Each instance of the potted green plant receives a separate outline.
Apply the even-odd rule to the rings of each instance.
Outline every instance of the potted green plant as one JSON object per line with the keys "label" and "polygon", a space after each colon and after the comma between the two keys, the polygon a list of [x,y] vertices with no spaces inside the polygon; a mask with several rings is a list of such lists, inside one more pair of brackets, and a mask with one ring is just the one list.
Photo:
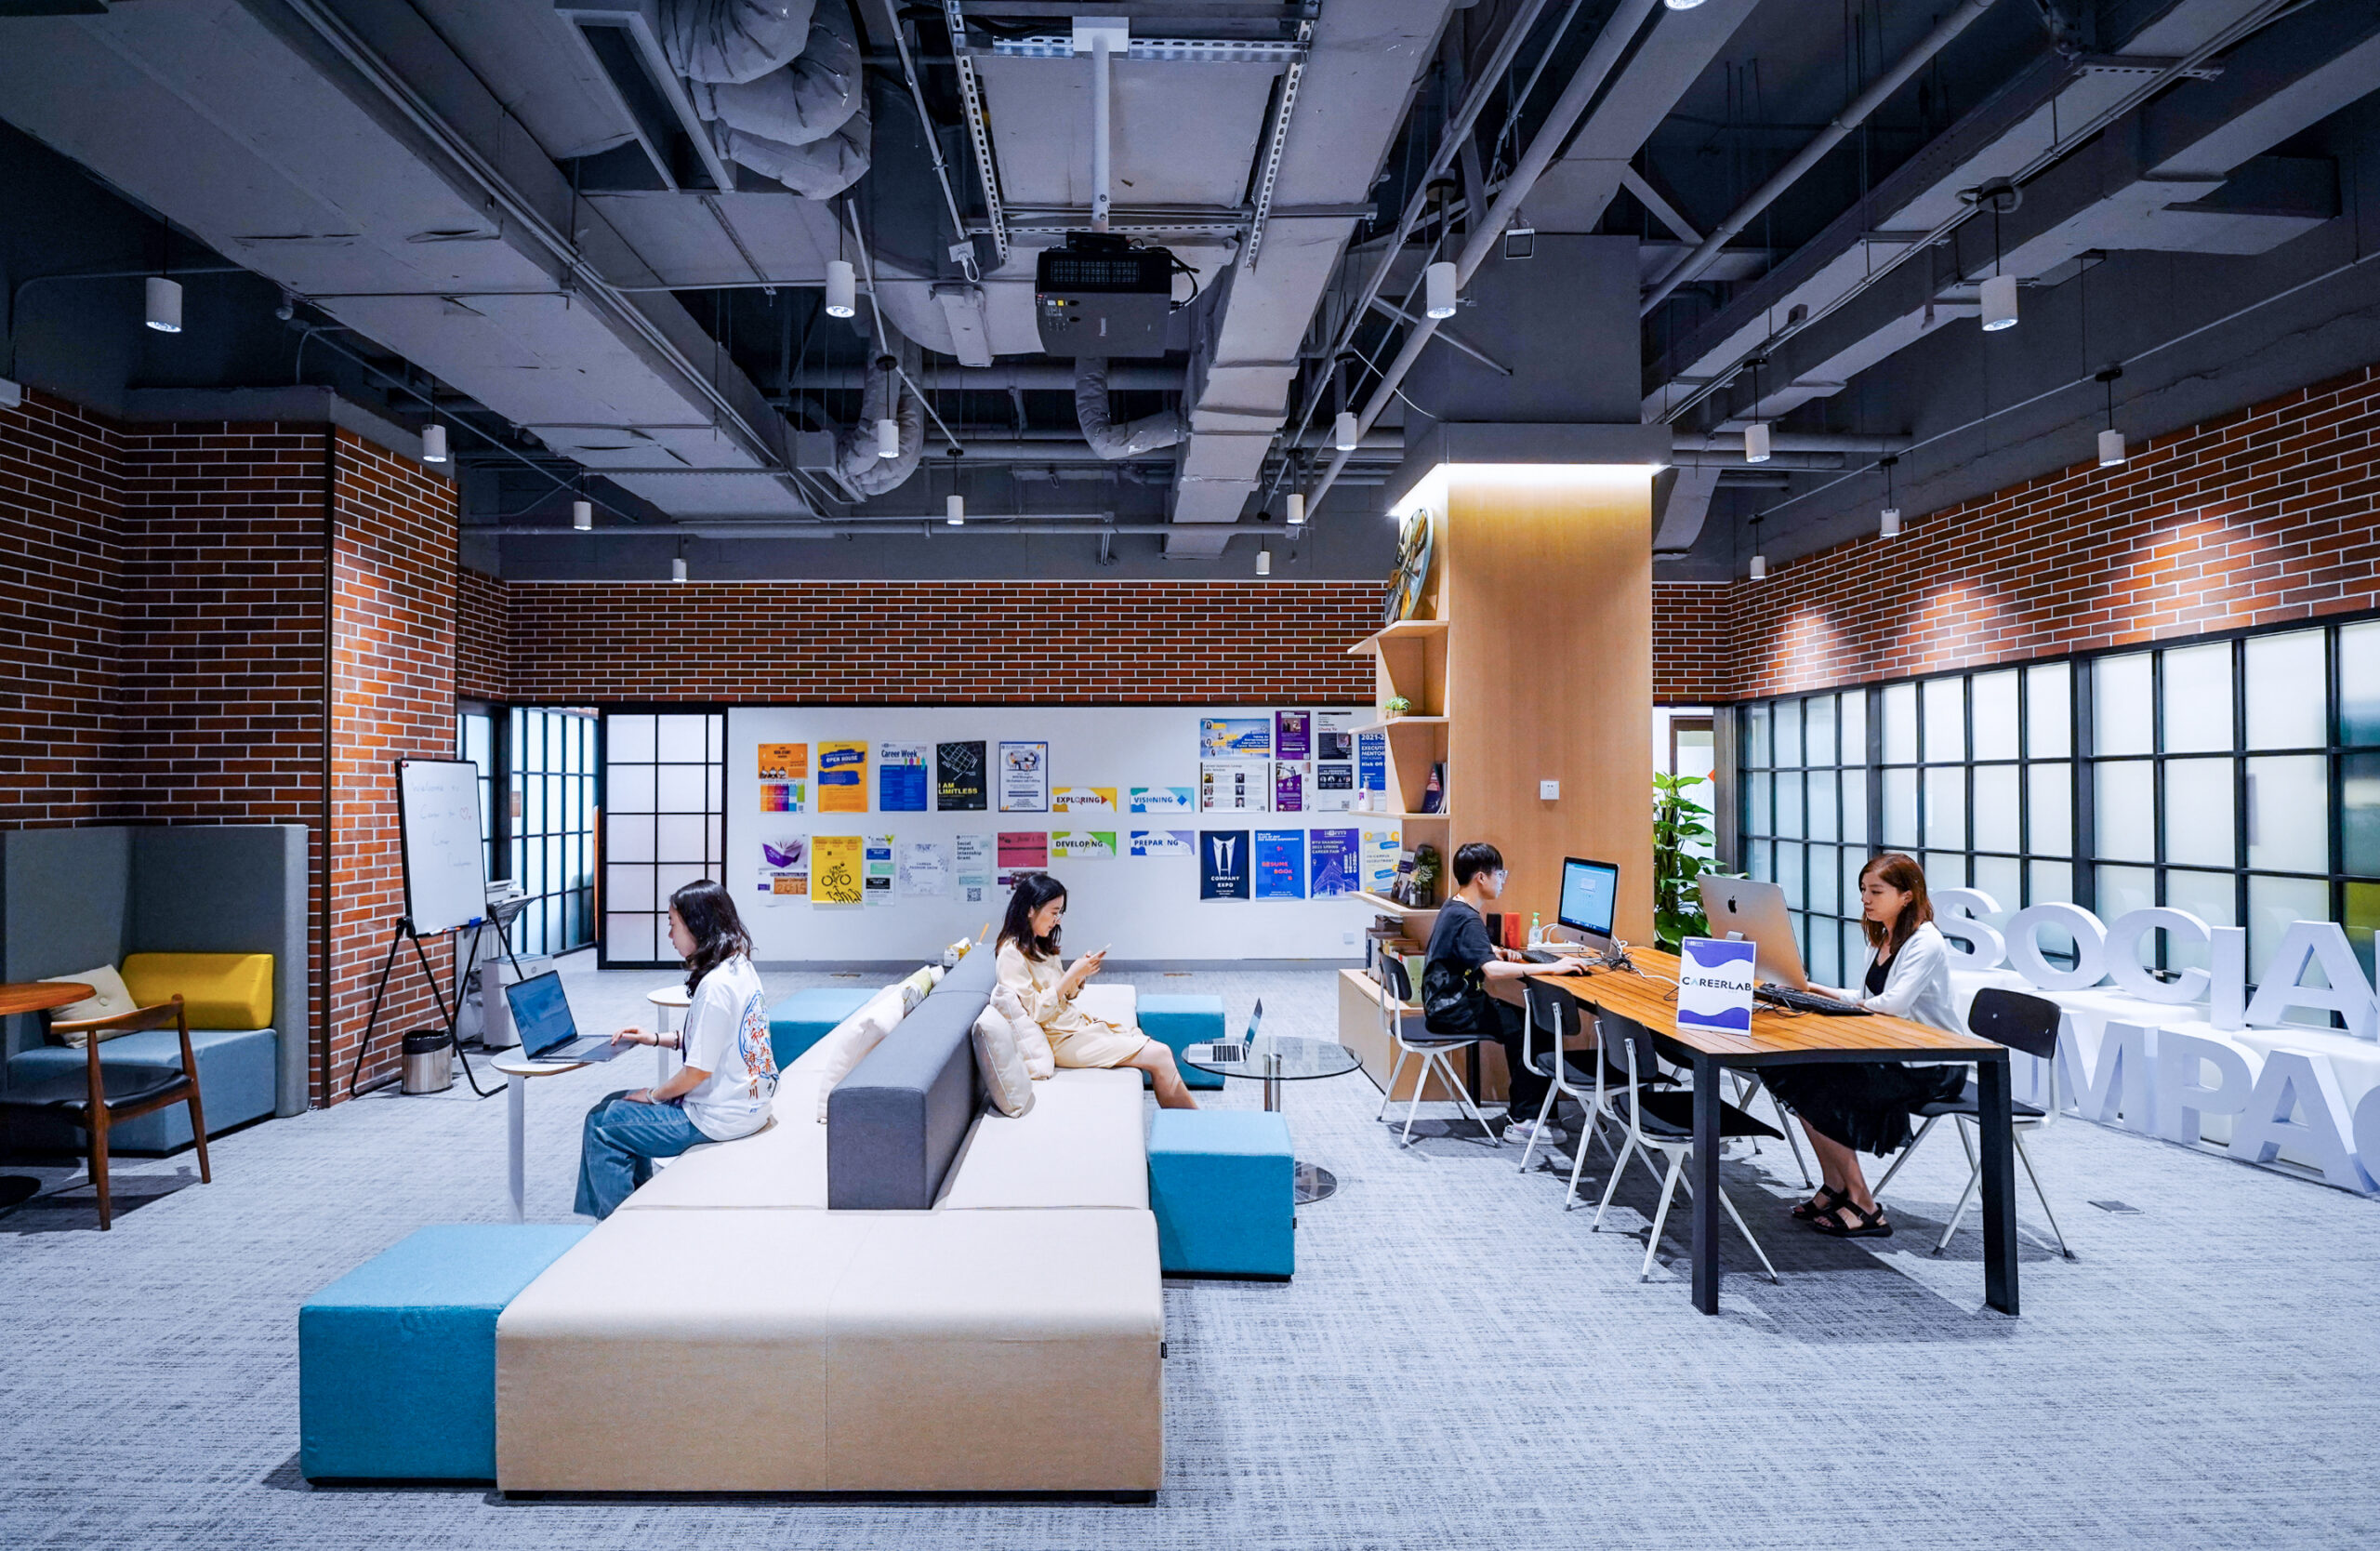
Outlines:
{"label": "potted green plant", "polygon": [[1713,833],[1706,821],[1712,813],[1693,801],[1687,792],[1705,782],[1705,777],[1655,774],[1654,877],[1657,942],[1662,949],[1675,953],[1686,937],[1707,935],[1711,928],[1699,903],[1697,882],[1705,869],[1705,860],[1692,843]]}

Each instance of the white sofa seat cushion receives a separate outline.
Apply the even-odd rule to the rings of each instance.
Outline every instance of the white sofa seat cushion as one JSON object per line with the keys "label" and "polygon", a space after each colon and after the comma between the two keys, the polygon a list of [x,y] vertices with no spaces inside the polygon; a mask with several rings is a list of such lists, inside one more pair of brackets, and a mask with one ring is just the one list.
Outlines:
{"label": "white sofa seat cushion", "polygon": [[760,1208],[826,1210],[827,1131],[811,1120],[823,1066],[797,1061],[781,1078],[771,1123],[759,1133],[724,1143],[699,1144],[681,1155],[628,1197],[622,1209]]}
{"label": "white sofa seat cushion", "polygon": [[1077,1007],[1082,1012],[1126,1028],[1138,1027],[1136,987],[1121,982],[1103,984],[1095,980],[1083,987],[1075,999]]}
{"label": "white sofa seat cushion", "polygon": [[1163,1305],[1154,1215],[1144,1211],[998,1213],[642,1212],[615,1213],[509,1305],[497,1327],[497,1471],[506,1491],[1154,1491],[1161,1484]]}
{"label": "white sofa seat cushion", "polygon": [[944,1186],[936,1211],[1078,1208],[1148,1209],[1145,1128],[1140,1072],[1136,1069],[1061,1068],[1051,1080],[1034,1084],[1038,1101],[1027,1114],[1011,1118],[990,1110],[979,1116]]}

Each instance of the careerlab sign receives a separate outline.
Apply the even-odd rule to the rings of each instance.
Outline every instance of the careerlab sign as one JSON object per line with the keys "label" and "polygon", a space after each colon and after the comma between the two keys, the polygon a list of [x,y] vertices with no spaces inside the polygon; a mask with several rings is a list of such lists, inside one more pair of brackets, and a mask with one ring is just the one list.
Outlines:
{"label": "careerlab sign", "polygon": [[[2351,1111],[2330,1059],[2317,1053],[2256,1049],[2228,1037],[2250,1029],[2320,1036],[2323,1031],[2284,1022],[2291,1008],[2335,1013],[2357,1039],[2380,1039],[2380,1004],[2342,929],[2333,922],[2299,921],[2290,926],[2248,995],[2245,930],[2210,925],[2189,912],[2166,907],[2135,910],[2108,925],[2082,907],[2060,902],[2029,907],[2010,920],[2004,934],[1977,917],[1999,914],[1998,903],[1979,890],[1953,889],[1936,895],[1954,968],[1986,972],[2004,965],[2034,988],[2054,998],[2090,989],[2111,978],[2119,991],[2143,1004],[2137,1022],[2111,1014],[2090,1067],[2075,1037],[2076,1008],[2068,1007],[2053,1077],[2060,1101],[2091,1120],[2195,1146],[2207,1117],[2230,1117],[2229,1154],[2244,1160],[2266,1164],[2284,1151],[2340,1187],[2369,1192],[2380,1176],[2380,1086],[2366,1092]],[[2144,966],[2141,948],[2160,930],[2173,942],[2203,945],[2210,965],[2163,980]],[[2071,968],[2051,962],[2040,946],[2044,928],[2072,940],[2075,961]],[[2190,1017],[2160,1018],[2160,1007],[2202,1003],[2205,1034],[2189,1032]],[[2320,984],[2303,983],[2309,961],[2319,970]]]}

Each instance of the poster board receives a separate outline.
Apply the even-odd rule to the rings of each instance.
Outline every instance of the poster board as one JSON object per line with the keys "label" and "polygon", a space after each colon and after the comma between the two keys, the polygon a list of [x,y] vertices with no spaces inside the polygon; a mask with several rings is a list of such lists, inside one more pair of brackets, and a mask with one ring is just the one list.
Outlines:
{"label": "poster board", "polygon": [[471,924],[486,917],[486,888],[477,766],[470,762],[405,759],[396,761],[406,916],[416,933],[426,937]]}
{"label": "poster board", "polygon": [[[1197,831],[1362,827],[1365,816],[1342,813],[1202,815],[1195,810],[1205,720],[1273,723],[1276,707],[736,707],[727,712],[725,872],[762,964],[919,960],[1003,917],[1008,895],[1002,837],[1038,834],[1049,867],[1070,889],[1065,941],[1069,955],[1109,944],[1116,961],[1359,960],[1371,908],[1349,897],[1244,898],[1202,902]],[[930,800],[925,811],[879,812],[876,779],[866,784],[870,811],[763,812],[760,764],[763,745],[919,745],[928,751]],[[895,857],[916,857],[920,845],[950,857],[947,871],[916,867],[895,879],[889,902],[879,909],[819,904],[817,877],[830,837],[891,837]],[[798,830],[809,838],[813,873],[806,896],[762,893],[763,841]],[[1046,746],[1044,812],[1003,806],[999,762],[1003,746]],[[1292,709],[1360,715],[1347,708],[1311,704]]]}

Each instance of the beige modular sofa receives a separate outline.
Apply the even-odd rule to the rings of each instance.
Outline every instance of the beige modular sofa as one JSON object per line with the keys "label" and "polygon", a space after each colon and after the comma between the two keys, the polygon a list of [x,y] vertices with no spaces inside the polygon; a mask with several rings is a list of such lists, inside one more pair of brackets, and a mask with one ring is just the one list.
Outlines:
{"label": "beige modular sofa", "polygon": [[[1012,1120],[981,1105],[927,1210],[851,1211],[830,1209],[829,1127],[814,1119],[826,1041],[784,1073],[771,1126],[747,1139],[694,1149],[666,1168],[506,1306],[497,1327],[497,1475],[506,1492],[709,1491],[1155,1492],[1163,1475],[1162,1309],[1157,1229],[1149,1208],[1141,1077],[1136,1071],[1065,1071],[1037,1084],[1034,1108]],[[889,1048],[932,1009],[943,1026],[979,1008],[990,983],[985,951],[972,956],[885,1041]],[[876,1055],[843,1080],[865,1080]]]}

